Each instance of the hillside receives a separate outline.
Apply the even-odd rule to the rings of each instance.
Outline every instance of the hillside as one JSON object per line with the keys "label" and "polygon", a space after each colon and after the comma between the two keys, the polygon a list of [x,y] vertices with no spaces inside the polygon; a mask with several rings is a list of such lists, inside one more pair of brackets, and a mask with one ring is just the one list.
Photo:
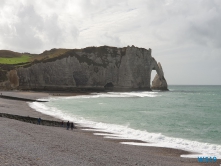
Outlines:
{"label": "hillside", "polygon": [[40,54],[21,53],[15,52],[8,50],[0,50],[0,64],[4,64],[17,65],[27,63],[32,63],[34,61],[39,61],[44,60],[61,56],[61,55],[70,50],[71,49],[50,49],[52,50],[47,50]]}
{"label": "hillside", "polygon": [[0,50],[0,57],[3,58],[13,58],[22,56],[22,54],[20,53],[15,52],[8,50]]}
{"label": "hillside", "polygon": [[0,50],[0,82],[6,81],[7,79],[7,72],[11,70],[15,69],[19,67],[30,66],[34,63],[38,62],[39,63],[45,60],[49,60],[49,59],[58,57],[62,55],[66,52],[70,50],[71,49],[52,49],[47,51],[47,50],[40,54],[21,53],[16,52],[8,50]]}

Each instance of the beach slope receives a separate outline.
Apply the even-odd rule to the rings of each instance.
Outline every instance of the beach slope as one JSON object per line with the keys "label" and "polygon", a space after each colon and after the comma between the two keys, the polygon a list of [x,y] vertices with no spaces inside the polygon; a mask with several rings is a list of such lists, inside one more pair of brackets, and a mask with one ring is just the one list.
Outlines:
{"label": "beach slope", "polygon": [[[97,136],[93,135],[93,132],[82,131],[80,128],[72,130],[67,130],[62,127],[58,127],[38,125],[19,121],[17,120],[0,117],[0,165],[32,165],[57,165],[55,166],[64,165],[111,165],[148,165],[153,166],[157,165],[172,166],[180,166],[187,165],[185,166],[205,165],[201,163],[198,163],[197,159],[180,158],[180,155],[189,153],[184,151],[175,149],[151,147],[146,147],[126,145],[120,144],[118,140],[105,139],[101,136]],[[59,121],[61,120],[45,115],[41,114],[29,108],[26,102],[0,98],[0,113],[6,113],[34,117],[41,117],[42,119],[55,120]],[[21,97],[29,97],[31,99],[36,99],[36,97],[45,97],[49,94],[27,93]],[[20,92],[10,92],[12,96],[21,95]],[[212,164],[207,163],[206,165],[219,165],[217,161],[216,163]]]}

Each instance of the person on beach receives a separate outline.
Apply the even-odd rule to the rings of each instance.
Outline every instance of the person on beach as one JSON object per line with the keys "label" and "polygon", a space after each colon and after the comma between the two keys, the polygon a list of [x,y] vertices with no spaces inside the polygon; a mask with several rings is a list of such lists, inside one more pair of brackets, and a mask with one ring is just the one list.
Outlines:
{"label": "person on beach", "polygon": [[67,125],[67,130],[69,130],[70,124],[68,120]]}
{"label": "person on beach", "polygon": [[74,127],[74,123],[72,121],[71,125],[71,129],[72,131]]}
{"label": "person on beach", "polygon": [[41,122],[41,118],[39,116],[38,120],[38,124],[39,126]]}
{"label": "person on beach", "polygon": [[61,125],[61,127],[64,127],[64,122],[62,120]]}

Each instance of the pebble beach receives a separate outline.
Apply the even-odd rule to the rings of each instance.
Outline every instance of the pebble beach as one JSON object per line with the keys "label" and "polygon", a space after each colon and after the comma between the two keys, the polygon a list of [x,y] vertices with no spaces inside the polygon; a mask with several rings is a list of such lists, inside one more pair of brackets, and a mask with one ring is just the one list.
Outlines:
{"label": "pebble beach", "polygon": [[[219,159],[216,163],[199,163],[197,159],[185,158],[181,158],[179,155],[191,153],[184,151],[175,149],[154,147],[146,147],[120,144],[120,140],[106,139],[101,136],[94,135],[92,130],[88,131],[82,130],[82,127],[77,125],[77,129],[71,130],[67,130],[63,127],[57,127],[33,124],[3,117],[0,117],[0,165],[3,166],[9,165],[10,166],[26,165],[35,166],[41,165],[46,166],[80,165],[84,166],[91,165],[96,165],[100,166],[107,165],[127,165],[176,166],[218,165],[221,163]],[[27,116],[47,120],[60,121],[62,120],[37,112],[28,106],[27,102],[23,101],[0,98],[0,113],[5,113],[14,115]],[[51,95],[56,95],[56,94],[29,92],[6,92],[2,91],[1,93],[9,96],[26,98],[31,99],[45,98]],[[79,94],[70,94],[74,96]]]}

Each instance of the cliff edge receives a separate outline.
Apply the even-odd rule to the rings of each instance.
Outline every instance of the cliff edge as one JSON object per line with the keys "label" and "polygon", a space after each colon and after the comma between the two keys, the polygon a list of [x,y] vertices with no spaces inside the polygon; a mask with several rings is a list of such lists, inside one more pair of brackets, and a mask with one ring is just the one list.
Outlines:
{"label": "cliff edge", "polygon": [[[82,49],[65,50],[60,54],[50,58],[43,58],[40,60],[35,60],[29,63],[22,65],[18,65],[7,72],[7,79],[0,83],[0,87],[7,87],[7,89],[36,90],[58,90],[89,91],[119,91],[142,90],[151,90],[150,84],[151,78],[151,71],[156,69],[158,79],[154,82],[152,89],[167,90],[167,85],[161,80],[165,80],[161,65],[157,64],[156,60],[151,55],[151,49],[148,50],[143,48],[133,47],[135,46],[119,48],[115,47],[102,46],[100,47],[89,47]],[[50,57],[50,50],[47,56]],[[53,49],[53,53],[57,50]]]}

